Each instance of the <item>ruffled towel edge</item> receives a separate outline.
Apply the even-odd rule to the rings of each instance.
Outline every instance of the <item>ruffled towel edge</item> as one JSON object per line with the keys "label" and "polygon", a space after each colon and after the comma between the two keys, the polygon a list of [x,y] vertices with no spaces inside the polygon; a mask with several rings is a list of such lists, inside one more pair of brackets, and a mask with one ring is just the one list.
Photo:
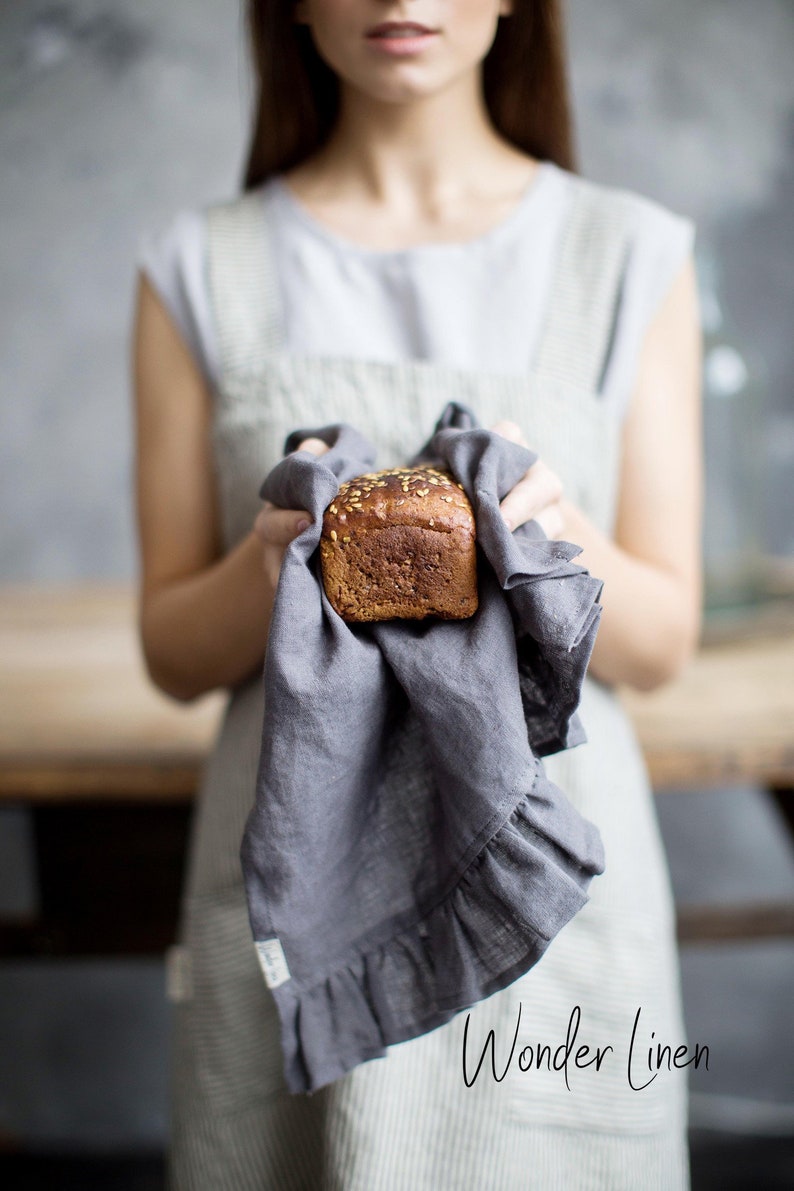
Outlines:
{"label": "ruffled towel edge", "polygon": [[[336,1080],[361,1063],[386,1055],[386,1047],[424,1035],[515,981],[538,962],[557,933],[589,900],[586,890],[592,877],[604,871],[603,846],[596,828],[583,818],[581,839],[563,848],[535,830],[532,806],[537,799],[555,799],[560,794],[538,760],[530,791],[525,792],[440,901],[390,938],[358,953],[306,989],[292,978],[272,989],[280,1017],[285,1079],[290,1093],[311,1093]],[[487,956],[482,924],[483,909],[492,917],[494,933],[519,932],[521,955],[502,970]],[[542,898],[545,922],[553,925],[543,934],[534,927],[533,905]],[[400,988],[400,1022],[390,1012],[389,988]],[[411,987],[412,1014],[405,1013],[406,989]],[[327,1055],[327,1037],[338,1040],[331,1058]],[[475,927],[469,907],[476,907],[479,920]]]}

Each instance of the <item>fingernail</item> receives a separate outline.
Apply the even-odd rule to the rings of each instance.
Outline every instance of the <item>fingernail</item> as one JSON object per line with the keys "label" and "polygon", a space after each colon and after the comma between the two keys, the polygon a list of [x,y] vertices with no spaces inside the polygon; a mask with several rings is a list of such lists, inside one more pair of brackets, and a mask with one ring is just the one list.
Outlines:
{"label": "fingernail", "polygon": [[298,533],[300,533],[307,529],[312,523],[308,520],[304,518],[298,520],[296,528]]}
{"label": "fingernail", "polygon": [[514,528],[512,520],[508,517],[504,517],[504,522],[508,529],[512,532],[513,528]]}

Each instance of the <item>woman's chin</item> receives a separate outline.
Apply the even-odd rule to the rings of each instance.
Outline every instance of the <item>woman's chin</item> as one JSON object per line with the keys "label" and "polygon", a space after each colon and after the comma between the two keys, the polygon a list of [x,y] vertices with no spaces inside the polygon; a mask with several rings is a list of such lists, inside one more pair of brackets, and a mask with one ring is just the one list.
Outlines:
{"label": "woman's chin", "polygon": [[356,92],[358,97],[365,97],[380,103],[408,103],[430,99],[442,93],[453,80],[454,76],[441,73],[417,62],[396,59],[384,62],[386,67],[368,71],[357,78],[347,80],[347,85]]}

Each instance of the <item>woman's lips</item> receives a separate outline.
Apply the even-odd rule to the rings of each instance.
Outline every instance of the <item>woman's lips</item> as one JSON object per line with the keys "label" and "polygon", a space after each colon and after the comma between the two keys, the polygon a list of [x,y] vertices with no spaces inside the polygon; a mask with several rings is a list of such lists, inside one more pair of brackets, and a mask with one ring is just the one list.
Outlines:
{"label": "woman's lips", "polygon": [[414,24],[385,23],[376,27],[366,36],[366,40],[376,51],[393,56],[401,56],[413,54],[425,48],[437,36],[436,32]]}

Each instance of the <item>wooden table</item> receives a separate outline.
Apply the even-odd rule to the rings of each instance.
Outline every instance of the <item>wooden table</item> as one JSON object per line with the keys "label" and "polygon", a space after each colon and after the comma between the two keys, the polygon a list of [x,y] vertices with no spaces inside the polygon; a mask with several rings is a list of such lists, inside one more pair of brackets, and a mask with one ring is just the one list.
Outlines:
{"label": "wooden table", "polygon": [[32,820],[39,905],[28,920],[0,921],[0,955],[160,954],[174,941],[191,807],[201,765],[213,738],[227,697],[219,692],[188,706],[160,694],[149,682],[138,647],[134,590],[127,584],[90,584],[70,587],[6,586],[0,592],[0,804],[25,804]]}
{"label": "wooden table", "polygon": [[[655,791],[664,794],[689,793],[695,788],[757,785],[766,788],[781,813],[781,826],[794,841],[794,600],[770,601],[752,621],[707,625],[699,652],[680,679],[647,695],[624,690],[620,696],[635,724],[646,757]],[[678,939],[686,942],[744,940],[794,935],[794,901],[711,906],[678,906]]]}
{"label": "wooden table", "polygon": [[[148,681],[137,642],[135,590],[126,584],[92,583],[68,587],[11,585],[0,588],[0,802],[29,806],[33,818],[40,905],[31,920],[0,923],[0,950],[6,954],[57,954],[160,951],[173,940],[191,805],[202,763],[216,732],[227,696],[215,693],[187,706],[162,696]],[[703,786],[760,783],[773,792],[793,829],[792,796],[794,784],[794,620],[790,604],[781,604],[776,614],[758,618],[744,639],[707,642],[680,680],[650,695],[622,694],[637,725],[655,788],[659,793]],[[747,937],[794,932],[794,905],[679,909],[680,936],[683,940]]]}

